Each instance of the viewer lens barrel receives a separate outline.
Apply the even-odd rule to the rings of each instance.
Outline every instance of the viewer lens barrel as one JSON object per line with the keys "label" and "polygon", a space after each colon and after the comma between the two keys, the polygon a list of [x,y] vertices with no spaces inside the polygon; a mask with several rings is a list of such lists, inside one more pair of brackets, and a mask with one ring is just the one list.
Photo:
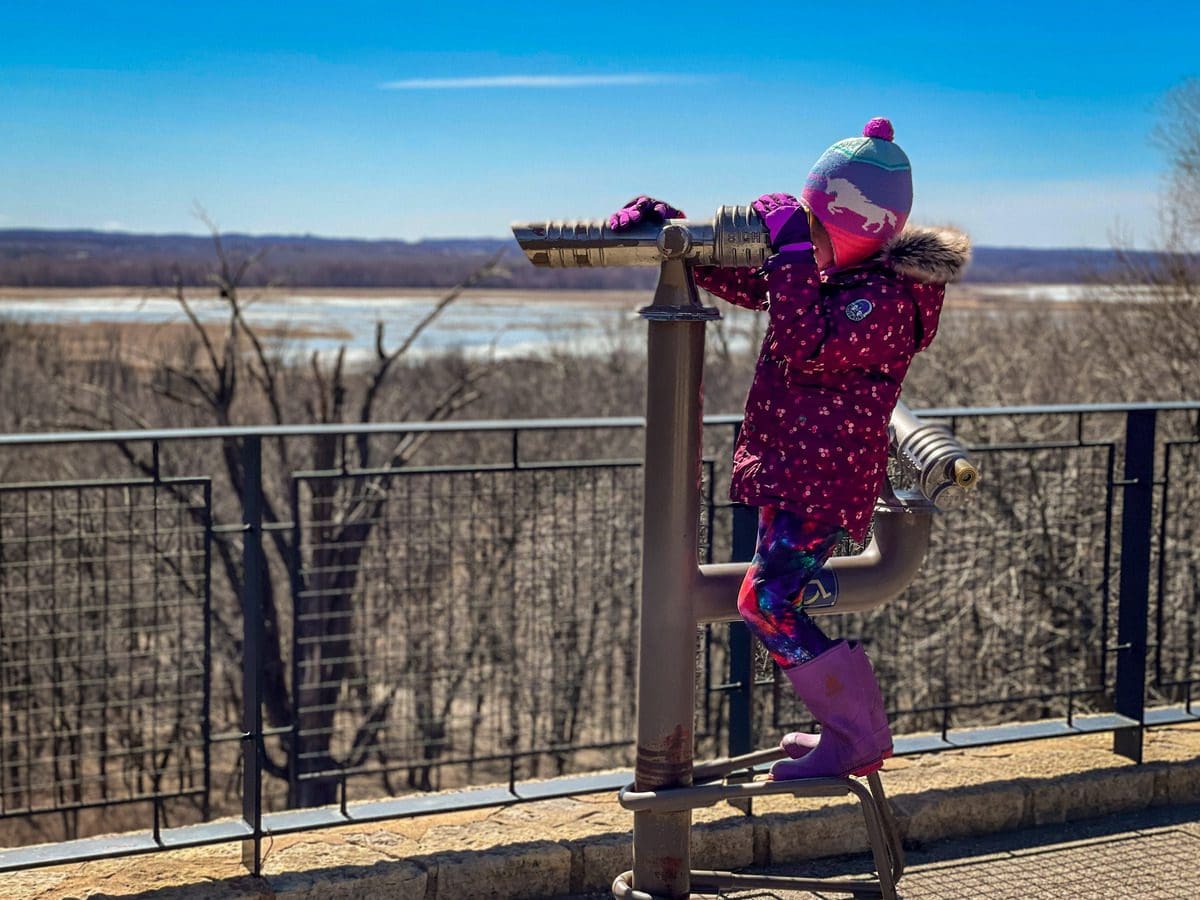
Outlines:
{"label": "viewer lens barrel", "polygon": [[749,206],[721,206],[711,221],[676,219],[661,223],[641,223],[619,232],[611,231],[605,219],[563,220],[512,224],[513,233],[529,260],[539,267],[562,268],[654,266],[671,259],[682,259],[692,264],[727,266],[758,266],[770,255],[769,236],[757,213]]}

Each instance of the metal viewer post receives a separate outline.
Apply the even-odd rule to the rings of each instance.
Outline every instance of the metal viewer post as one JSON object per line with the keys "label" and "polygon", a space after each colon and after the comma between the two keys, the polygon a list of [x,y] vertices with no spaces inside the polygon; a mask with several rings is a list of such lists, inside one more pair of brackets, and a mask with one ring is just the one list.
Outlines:
{"label": "metal viewer post", "polygon": [[[701,305],[691,271],[691,265],[758,266],[771,254],[766,230],[752,208],[722,205],[711,221],[673,220],[660,224],[646,223],[616,234],[601,220],[576,220],[513,224],[513,233],[532,264],[545,267],[662,266],[653,302],[640,312],[649,322],[644,481],[642,588],[640,614],[636,765],[633,793],[644,797],[678,789],[682,795],[693,789],[695,640],[697,623],[737,619],[736,596],[747,564],[699,565],[697,556],[702,433],[701,394],[705,321],[720,317],[715,309]],[[859,556],[833,559],[825,568],[831,580],[822,583],[822,604],[809,608],[812,613],[851,612],[876,606],[894,597],[912,580],[928,546],[933,498],[912,493],[880,508],[871,545]],[[635,806],[632,885],[621,875],[614,884],[614,897],[688,897],[691,890],[690,837],[691,807],[702,803],[670,802]],[[939,432],[931,439],[918,420],[904,408],[893,435],[909,449],[912,464],[930,469],[918,487],[943,487],[944,460],[962,449]]]}

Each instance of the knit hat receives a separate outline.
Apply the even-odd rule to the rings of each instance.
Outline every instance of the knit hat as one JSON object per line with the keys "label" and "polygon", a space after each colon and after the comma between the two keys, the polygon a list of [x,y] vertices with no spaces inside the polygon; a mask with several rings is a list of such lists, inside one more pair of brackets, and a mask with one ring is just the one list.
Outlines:
{"label": "knit hat", "polygon": [[912,187],[910,162],[902,149],[893,142],[894,130],[887,118],[872,118],[864,128],[862,137],[849,138],[835,143],[818,159],[809,175],[801,196],[828,233],[834,250],[836,267],[840,269],[855,265],[876,253],[904,227],[911,209]]}

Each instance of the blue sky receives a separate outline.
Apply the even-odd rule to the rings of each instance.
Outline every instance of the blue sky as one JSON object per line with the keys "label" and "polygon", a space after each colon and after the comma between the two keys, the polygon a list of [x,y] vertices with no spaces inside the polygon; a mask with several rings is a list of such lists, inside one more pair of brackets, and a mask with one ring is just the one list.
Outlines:
{"label": "blue sky", "polygon": [[513,219],[601,216],[639,191],[657,194],[697,216],[770,190],[799,191],[810,165],[831,141],[857,133],[871,115],[888,115],[915,168],[914,220],[952,222],[967,228],[980,244],[1018,246],[1107,246],[1117,234],[1145,246],[1153,239],[1164,161],[1149,141],[1163,91],[1200,71],[1200,3],[916,3],[902,4],[706,3],[409,3],[41,2],[0,2],[0,226],[198,232],[197,203],[225,230],[374,237],[501,236]]}

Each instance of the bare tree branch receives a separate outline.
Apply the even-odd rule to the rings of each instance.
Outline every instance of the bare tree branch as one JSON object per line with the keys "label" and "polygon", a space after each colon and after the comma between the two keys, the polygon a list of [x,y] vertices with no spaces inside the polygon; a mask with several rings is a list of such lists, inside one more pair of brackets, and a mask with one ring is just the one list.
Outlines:
{"label": "bare tree branch", "polygon": [[[425,330],[467,289],[478,282],[495,269],[507,250],[502,249],[494,254],[478,269],[443,295],[435,305],[413,328],[405,340],[392,352],[386,351],[384,340],[384,326],[382,322],[377,323],[375,335],[375,347],[378,363],[373,374],[371,382],[364,394],[358,417],[359,422],[372,421],[375,403],[394,363],[407,353],[421,333]],[[369,441],[367,436],[363,435],[358,438],[359,466],[366,467],[370,464]]]}
{"label": "bare tree branch", "polygon": [[187,300],[181,277],[177,272],[175,279],[175,298],[186,315],[204,346],[214,372],[221,369],[216,350],[207,332]]}

